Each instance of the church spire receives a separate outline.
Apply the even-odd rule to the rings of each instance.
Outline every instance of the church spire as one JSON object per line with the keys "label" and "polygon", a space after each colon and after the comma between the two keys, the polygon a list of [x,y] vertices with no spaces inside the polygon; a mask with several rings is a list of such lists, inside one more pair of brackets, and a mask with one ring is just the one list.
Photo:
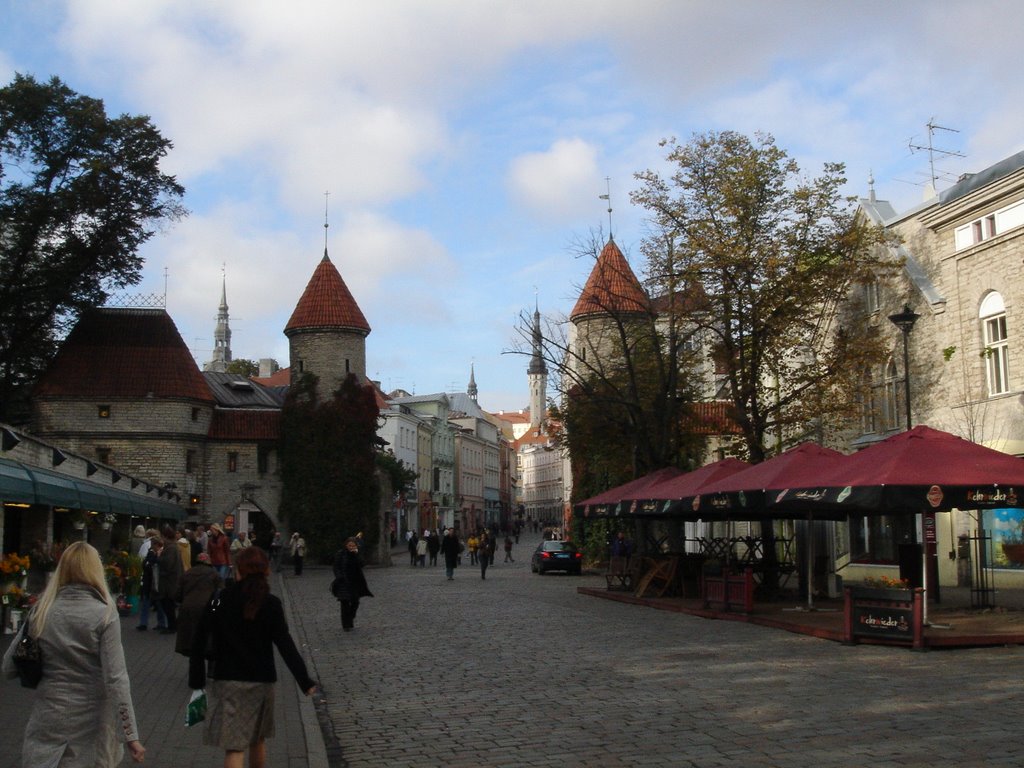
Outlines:
{"label": "church spire", "polygon": [[469,383],[467,387],[467,394],[473,402],[477,402],[478,394],[478,389],[475,380],[474,369],[474,365],[472,362]]}
{"label": "church spire", "polygon": [[543,338],[541,330],[539,306],[535,298],[535,310],[533,320],[532,338],[533,347],[531,360],[528,369],[528,384],[530,400],[530,429],[538,429],[542,427],[545,420],[547,401],[547,379],[548,371],[543,355]]}
{"label": "church spire", "polygon": [[229,323],[228,306],[226,296],[226,267],[222,271],[222,291],[214,334],[214,347],[212,359],[204,365],[204,370],[214,372],[226,372],[227,366],[232,360],[232,355],[230,346],[231,334]]}

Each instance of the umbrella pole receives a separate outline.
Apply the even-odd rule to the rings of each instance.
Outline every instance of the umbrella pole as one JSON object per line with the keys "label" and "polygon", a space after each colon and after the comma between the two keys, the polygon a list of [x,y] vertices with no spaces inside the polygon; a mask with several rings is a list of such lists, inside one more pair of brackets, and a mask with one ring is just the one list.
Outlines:
{"label": "umbrella pole", "polygon": [[924,626],[928,626],[929,622],[928,617],[928,550],[925,540],[924,519],[923,512],[917,515],[921,541],[922,565],[922,583],[923,589],[922,622]]}
{"label": "umbrella pole", "polygon": [[809,611],[814,611],[813,598],[813,571],[814,549],[813,522],[813,514],[808,512],[807,543],[807,607]]}

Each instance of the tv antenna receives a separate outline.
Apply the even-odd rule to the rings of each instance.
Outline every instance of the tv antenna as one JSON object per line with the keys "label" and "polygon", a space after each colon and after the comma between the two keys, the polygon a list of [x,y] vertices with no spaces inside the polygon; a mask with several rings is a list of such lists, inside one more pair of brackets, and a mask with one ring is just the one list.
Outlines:
{"label": "tv antenna", "polygon": [[937,176],[935,168],[935,153],[947,157],[966,157],[966,155],[960,152],[942,149],[934,147],[933,142],[934,133],[938,130],[959,133],[959,130],[941,126],[935,123],[935,119],[933,116],[926,125],[928,132],[928,142],[927,146],[918,145],[913,143],[913,138],[907,143],[912,154],[918,151],[927,151],[929,156],[930,174],[932,190],[934,191],[936,187]]}

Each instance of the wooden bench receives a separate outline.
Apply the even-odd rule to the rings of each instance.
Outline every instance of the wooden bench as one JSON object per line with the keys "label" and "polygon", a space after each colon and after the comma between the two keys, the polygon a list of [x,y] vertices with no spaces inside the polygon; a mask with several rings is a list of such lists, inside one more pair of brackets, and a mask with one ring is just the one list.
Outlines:
{"label": "wooden bench", "polygon": [[614,556],[610,558],[608,570],[605,575],[608,590],[615,590],[632,591],[638,577],[638,570],[641,558],[637,557],[633,558],[618,556]]}

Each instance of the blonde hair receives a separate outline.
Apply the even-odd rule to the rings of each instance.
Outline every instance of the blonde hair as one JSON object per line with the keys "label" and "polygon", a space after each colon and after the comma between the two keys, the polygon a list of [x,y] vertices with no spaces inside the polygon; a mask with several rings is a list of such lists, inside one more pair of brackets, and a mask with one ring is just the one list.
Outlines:
{"label": "blonde hair", "polygon": [[88,586],[96,592],[98,597],[108,606],[109,616],[116,615],[116,605],[110,593],[104,577],[104,568],[98,552],[93,546],[83,541],[73,543],[66,548],[59,559],[55,572],[29,616],[31,636],[38,638],[42,632],[60,590],[66,586],[77,584]]}

